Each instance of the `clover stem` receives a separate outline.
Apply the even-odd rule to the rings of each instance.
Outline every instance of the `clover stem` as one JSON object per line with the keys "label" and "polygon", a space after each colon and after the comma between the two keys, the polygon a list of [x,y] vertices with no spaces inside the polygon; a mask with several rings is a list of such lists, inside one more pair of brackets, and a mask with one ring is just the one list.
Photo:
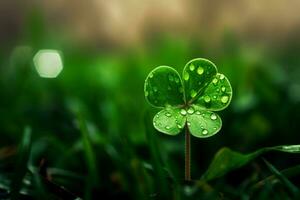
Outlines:
{"label": "clover stem", "polygon": [[191,142],[189,129],[188,128],[186,123],[185,128],[185,181],[191,181],[191,158],[190,160],[191,152]]}

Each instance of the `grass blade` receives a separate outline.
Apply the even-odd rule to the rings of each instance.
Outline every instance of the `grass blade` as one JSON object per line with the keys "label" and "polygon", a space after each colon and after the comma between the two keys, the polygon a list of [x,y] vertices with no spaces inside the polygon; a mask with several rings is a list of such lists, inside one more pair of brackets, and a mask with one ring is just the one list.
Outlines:
{"label": "grass blade", "polygon": [[219,177],[223,176],[229,172],[239,168],[245,165],[254,159],[267,152],[274,151],[278,151],[286,153],[300,153],[300,145],[281,145],[283,146],[268,147],[262,148],[257,150],[257,151],[247,154],[243,154],[232,150],[226,147],[220,149],[215,155],[208,168],[206,172],[202,175],[201,180],[206,181],[210,181]]}
{"label": "grass blade", "polygon": [[31,170],[33,178],[33,182],[35,186],[35,195],[36,199],[39,199],[50,200],[48,196],[47,198],[46,190],[39,174],[36,170]]}
{"label": "grass blade", "polygon": [[[286,177],[288,178],[290,177],[299,176],[300,174],[300,165],[296,165],[296,166],[291,167],[283,170],[279,172],[282,174]],[[254,191],[265,186],[267,183],[272,182],[275,178],[276,180],[276,176],[274,175],[270,175],[272,176],[269,176],[253,185],[250,190],[253,191]]]}
{"label": "grass blade", "polygon": [[31,129],[28,127],[26,127],[24,131],[23,138],[18,150],[18,156],[15,168],[15,172],[13,180],[11,186],[11,199],[14,200],[18,200],[19,198],[19,192],[22,186],[22,182],[25,175],[28,169],[28,161],[30,156],[31,146]]}
{"label": "grass blade", "polygon": [[257,151],[249,154],[244,154],[237,152],[234,151],[226,147],[221,149],[217,152],[207,170],[200,179],[204,181],[209,181],[220,177],[225,175],[226,174],[231,171],[239,168],[245,165],[252,160],[263,153],[266,150],[262,149]]}
{"label": "grass blade", "polygon": [[88,170],[88,179],[86,180],[90,180],[87,183],[86,199],[90,199],[91,197],[91,189],[99,184],[99,180],[98,169],[96,161],[96,156],[93,149],[90,139],[88,130],[87,125],[82,115],[79,114],[78,121],[79,119],[79,126],[82,137],[84,149]]}
{"label": "grass blade", "polygon": [[280,172],[274,167],[276,166],[274,166],[265,159],[263,157],[263,160],[269,169],[286,187],[294,196],[295,197],[299,197],[299,189],[290,181],[289,181],[287,177],[286,177]]}

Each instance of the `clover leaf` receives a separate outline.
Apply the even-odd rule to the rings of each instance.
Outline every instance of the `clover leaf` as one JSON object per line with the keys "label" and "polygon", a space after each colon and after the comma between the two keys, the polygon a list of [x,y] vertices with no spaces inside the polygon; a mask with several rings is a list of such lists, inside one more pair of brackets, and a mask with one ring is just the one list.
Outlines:
{"label": "clover leaf", "polygon": [[167,66],[160,66],[151,71],[145,81],[144,90],[146,99],[152,106],[163,109],[155,115],[153,119],[153,124],[156,129],[161,132],[170,135],[177,135],[185,128],[185,181],[191,181],[190,142],[190,134],[199,138],[206,138],[214,135],[221,129],[222,123],[221,118],[213,111],[219,111],[225,109],[230,103],[232,96],[232,89],[229,80],[222,74],[217,72],[217,67],[209,60],[201,58],[197,58],[188,62],[184,68],[182,78],[175,69]]}
{"label": "clover leaf", "polygon": [[156,129],[161,132],[170,135],[177,135],[186,127],[193,136],[200,138],[206,138],[214,135],[221,129],[222,121],[220,117],[213,111],[219,111],[225,109],[230,103],[232,96],[232,89],[229,80],[222,74],[217,72],[217,67],[209,60],[201,58],[197,58],[190,61],[186,64],[183,70],[182,79],[176,70],[167,66],[160,66],[151,71],[145,81],[144,89],[146,100],[154,107],[162,108],[162,110],[155,115],[153,120],[153,124]]}

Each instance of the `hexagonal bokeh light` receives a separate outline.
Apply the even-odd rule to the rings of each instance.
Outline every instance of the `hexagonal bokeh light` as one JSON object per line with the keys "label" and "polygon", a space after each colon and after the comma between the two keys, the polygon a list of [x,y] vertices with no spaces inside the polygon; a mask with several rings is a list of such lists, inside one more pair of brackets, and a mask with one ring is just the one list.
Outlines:
{"label": "hexagonal bokeh light", "polygon": [[47,78],[55,78],[59,75],[63,68],[63,64],[60,52],[56,50],[45,49],[43,50],[39,50],[34,57],[33,60],[35,67],[40,77]]}

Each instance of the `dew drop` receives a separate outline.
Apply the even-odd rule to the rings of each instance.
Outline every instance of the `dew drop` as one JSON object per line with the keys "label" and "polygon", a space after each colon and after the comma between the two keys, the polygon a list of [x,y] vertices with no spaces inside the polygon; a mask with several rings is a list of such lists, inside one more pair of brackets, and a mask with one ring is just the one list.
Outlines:
{"label": "dew drop", "polygon": [[171,117],[172,116],[171,113],[168,112],[164,114],[168,117]]}
{"label": "dew drop", "polygon": [[214,78],[212,82],[213,82],[214,86],[215,85],[218,83],[218,79],[216,78]]}
{"label": "dew drop", "polygon": [[185,109],[181,109],[180,113],[184,116],[188,113],[187,112]]}
{"label": "dew drop", "polygon": [[191,90],[190,96],[193,98],[197,95],[197,92],[195,90]]}
{"label": "dew drop", "polygon": [[223,74],[220,74],[220,80],[223,80],[225,77]]}
{"label": "dew drop", "polygon": [[179,83],[180,81],[178,77],[176,77],[175,80],[176,83]]}
{"label": "dew drop", "polygon": [[187,125],[190,126],[192,124],[189,122],[187,122]]}
{"label": "dew drop", "polygon": [[201,115],[201,112],[200,111],[196,111],[197,116],[198,115]]}
{"label": "dew drop", "polygon": [[190,73],[186,72],[184,74],[184,80],[187,81],[189,80],[189,74]]}
{"label": "dew drop", "polygon": [[193,114],[194,113],[194,109],[195,108],[191,107],[186,111],[190,114]]}
{"label": "dew drop", "polygon": [[212,113],[210,117],[212,120],[216,120],[217,118],[216,114]]}
{"label": "dew drop", "polygon": [[225,92],[226,88],[223,86],[221,89],[222,92]]}
{"label": "dew drop", "polygon": [[180,129],[183,127],[179,124],[177,124],[177,127]]}
{"label": "dew drop", "polygon": [[192,63],[189,67],[191,71],[194,71],[195,67]]}
{"label": "dew drop", "polygon": [[215,95],[212,97],[215,99],[218,97]]}
{"label": "dew drop", "polygon": [[150,73],[149,76],[149,78],[153,78],[153,73]]}
{"label": "dew drop", "polygon": [[204,100],[207,104],[208,103],[212,100],[211,99],[210,97],[206,95],[204,98]]}
{"label": "dew drop", "polygon": [[172,74],[170,74],[168,75],[169,81],[173,82],[174,80],[174,78]]}
{"label": "dew drop", "polygon": [[208,132],[205,128],[202,132],[203,136],[204,135],[208,134]]}
{"label": "dew drop", "polygon": [[168,130],[171,128],[168,126],[164,127]]}
{"label": "dew drop", "polygon": [[228,96],[222,96],[221,98],[221,102],[225,104],[226,103],[228,102],[229,98]]}
{"label": "dew drop", "polygon": [[197,72],[199,75],[202,75],[204,71],[205,70],[201,67],[198,67]]}

